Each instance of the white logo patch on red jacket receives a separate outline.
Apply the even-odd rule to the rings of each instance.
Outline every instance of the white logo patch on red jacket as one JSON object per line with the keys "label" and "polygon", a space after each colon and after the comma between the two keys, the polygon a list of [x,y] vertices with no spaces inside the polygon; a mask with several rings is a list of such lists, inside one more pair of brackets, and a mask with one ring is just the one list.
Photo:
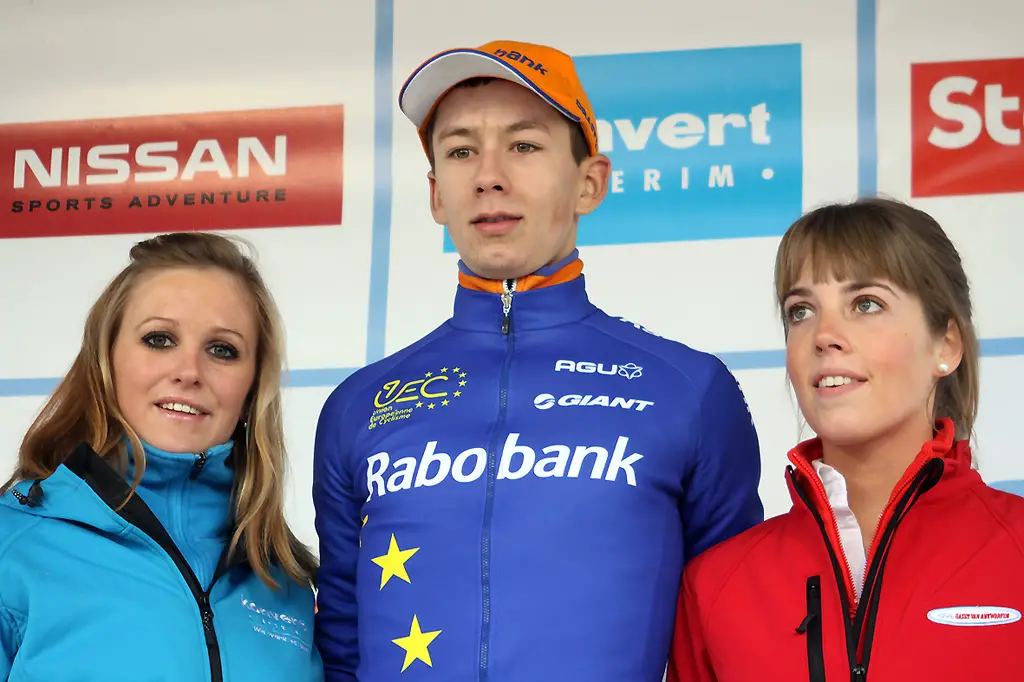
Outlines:
{"label": "white logo patch on red jacket", "polygon": [[962,606],[932,609],[927,615],[929,620],[938,624],[955,626],[968,627],[1002,625],[1020,621],[1022,617],[1021,612],[1015,609],[1006,607],[974,606]]}

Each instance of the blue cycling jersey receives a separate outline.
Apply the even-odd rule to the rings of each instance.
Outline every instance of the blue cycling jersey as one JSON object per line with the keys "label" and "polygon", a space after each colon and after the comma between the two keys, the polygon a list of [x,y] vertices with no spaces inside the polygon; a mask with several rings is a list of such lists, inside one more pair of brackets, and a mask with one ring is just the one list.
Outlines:
{"label": "blue cycling jersey", "polygon": [[314,479],[316,522],[321,548],[316,636],[329,680],[389,680],[661,682],[668,653],[682,567],[695,554],[762,521],[759,447],[752,421],[737,381],[719,359],[605,314],[588,300],[579,260],[572,258],[562,268],[504,285],[500,294],[474,277],[461,276],[452,317],[420,341],[351,375],[326,401],[317,427]]}

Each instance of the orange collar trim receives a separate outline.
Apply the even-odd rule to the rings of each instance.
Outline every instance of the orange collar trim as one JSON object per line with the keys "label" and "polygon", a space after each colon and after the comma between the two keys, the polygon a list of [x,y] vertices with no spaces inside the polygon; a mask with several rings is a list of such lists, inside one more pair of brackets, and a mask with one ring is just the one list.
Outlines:
{"label": "orange collar trim", "polygon": [[[516,291],[520,292],[552,286],[568,282],[582,275],[583,265],[582,259],[576,259],[549,276],[531,274],[517,280]],[[503,293],[502,281],[486,279],[466,274],[460,271],[458,276],[460,286],[472,290],[499,294]]]}

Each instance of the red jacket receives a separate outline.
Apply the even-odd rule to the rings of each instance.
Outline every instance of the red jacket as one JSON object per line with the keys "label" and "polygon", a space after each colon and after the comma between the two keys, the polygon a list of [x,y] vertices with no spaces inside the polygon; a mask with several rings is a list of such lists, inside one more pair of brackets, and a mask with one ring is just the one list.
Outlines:
{"label": "red jacket", "polygon": [[988,487],[971,467],[971,452],[966,442],[953,440],[953,425],[945,419],[935,440],[926,443],[893,492],[868,553],[863,595],[857,604],[850,574],[838,537],[835,518],[811,462],[822,455],[818,438],[805,442],[789,452],[788,483],[794,508],[704,552],[691,562],[684,573],[668,674],[668,682],[799,682],[829,682],[1006,681],[1024,678],[1024,499]]}

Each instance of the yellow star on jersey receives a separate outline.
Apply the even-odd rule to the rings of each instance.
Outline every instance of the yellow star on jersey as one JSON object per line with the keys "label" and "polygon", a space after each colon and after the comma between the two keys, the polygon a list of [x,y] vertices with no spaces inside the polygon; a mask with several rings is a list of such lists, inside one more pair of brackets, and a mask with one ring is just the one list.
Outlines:
{"label": "yellow star on jersey", "polygon": [[433,641],[441,632],[441,630],[423,633],[417,618],[414,614],[409,636],[393,639],[393,643],[404,649],[406,653],[402,673],[416,660],[420,660],[432,668],[432,664],[428,648]]}
{"label": "yellow star on jersey", "polygon": [[411,584],[411,582],[404,564],[417,552],[419,548],[400,550],[394,535],[392,533],[388,553],[374,558],[371,561],[382,568],[380,591],[392,577],[397,577]]}
{"label": "yellow star on jersey", "polygon": [[[362,518],[362,528],[363,526],[364,528],[368,521],[368,515]],[[361,538],[362,532],[360,532],[359,541],[359,545],[361,548]]]}

